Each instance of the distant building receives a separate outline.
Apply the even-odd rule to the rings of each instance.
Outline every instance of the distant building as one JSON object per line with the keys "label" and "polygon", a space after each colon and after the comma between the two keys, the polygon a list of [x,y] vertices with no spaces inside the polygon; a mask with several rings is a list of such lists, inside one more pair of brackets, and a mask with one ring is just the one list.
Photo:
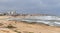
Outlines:
{"label": "distant building", "polygon": [[6,15],[6,13],[0,13],[0,16],[2,16]]}
{"label": "distant building", "polygon": [[9,11],[8,13],[9,15],[13,15],[16,14],[16,11]]}
{"label": "distant building", "polygon": [[11,11],[7,13],[9,14],[7,15],[14,16],[18,16],[19,14],[15,12],[17,11]]}

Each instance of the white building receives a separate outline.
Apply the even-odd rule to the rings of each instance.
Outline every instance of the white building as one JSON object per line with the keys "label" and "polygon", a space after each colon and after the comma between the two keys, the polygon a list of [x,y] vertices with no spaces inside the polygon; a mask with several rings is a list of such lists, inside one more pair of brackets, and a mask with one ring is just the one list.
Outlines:
{"label": "white building", "polygon": [[16,11],[12,11],[8,12],[8,15],[16,15],[17,14]]}

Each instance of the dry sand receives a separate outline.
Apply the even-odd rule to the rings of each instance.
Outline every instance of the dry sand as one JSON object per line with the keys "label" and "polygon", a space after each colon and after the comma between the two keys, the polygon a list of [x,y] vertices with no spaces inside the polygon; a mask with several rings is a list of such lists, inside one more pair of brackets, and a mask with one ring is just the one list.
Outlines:
{"label": "dry sand", "polygon": [[[57,27],[47,26],[43,24],[35,24],[37,23],[33,24],[35,23],[30,24],[25,22],[17,21],[10,21],[4,20],[0,20],[0,24],[1,23],[4,25],[0,25],[0,33],[6,33],[8,32],[9,30],[9,33],[19,33],[17,32],[26,33],[30,33],[28,32],[33,33],[60,33],[60,27]],[[5,27],[9,26],[9,24],[15,27],[17,28],[7,28]],[[6,17],[5,16],[5,18],[6,18]],[[2,28],[2,29],[1,30],[1,28]],[[5,29],[5,30],[4,31],[4,29]],[[7,32],[6,32],[6,31],[7,31]]]}

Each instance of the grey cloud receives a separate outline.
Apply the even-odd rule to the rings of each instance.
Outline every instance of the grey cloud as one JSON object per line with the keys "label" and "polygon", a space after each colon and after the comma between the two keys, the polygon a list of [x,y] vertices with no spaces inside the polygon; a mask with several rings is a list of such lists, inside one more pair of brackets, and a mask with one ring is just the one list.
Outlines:
{"label": "grey cloud", "polygon": [[[46,14],[56,14],[56,15],[60,13],[58,13],[60,11],[59,7],[60,8],[60,0],[0,0],[0,10],[3,10],[4,9],[4,10],[10,10],[11,9],[11,10],[17,10],[18,12],[24,12],[24,13],[46,13]],[[57,11],[58,10],[58,11]],[[56,14],[57,13],[57,14]]]}

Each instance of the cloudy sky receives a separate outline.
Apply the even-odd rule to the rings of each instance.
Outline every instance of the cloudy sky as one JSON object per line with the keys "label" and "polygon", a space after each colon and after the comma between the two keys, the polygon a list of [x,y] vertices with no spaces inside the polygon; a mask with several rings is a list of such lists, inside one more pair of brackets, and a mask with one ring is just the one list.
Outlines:
{"label": "cloudy sky", "polygon": [[60,17],[60,0],[0,0],[0,12],[4,12],[10,10],[15,10],[19,13],[31,13],[29,14],[33,13],[37,13],[40,14],[40,13],[44,14],[48,14],[59,15]]}

